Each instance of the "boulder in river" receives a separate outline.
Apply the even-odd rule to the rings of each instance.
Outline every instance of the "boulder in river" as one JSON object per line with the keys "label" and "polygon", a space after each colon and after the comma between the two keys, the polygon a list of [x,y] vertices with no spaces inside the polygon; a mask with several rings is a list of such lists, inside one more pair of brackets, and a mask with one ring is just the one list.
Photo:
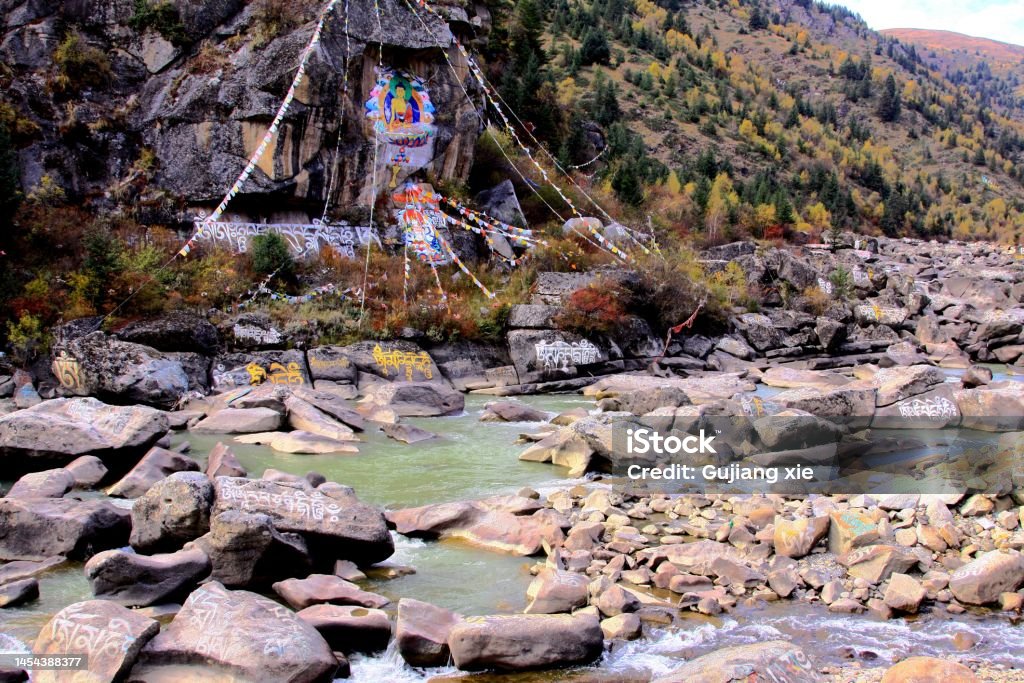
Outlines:
{"label": "boulder in river", "polygon": [[305,539],[298,534],[277,531],[268,515],[229,510],[212,517],[209,532],[192,542],[210,558],[212,566],[212,579],[230,587],[265,589],[275,582],[295,575],[305,575],[312,569],[312,562]]}
{"label": "boulder in river", "polygon": [[728,683],[739,680],[768,680],[780,683],[814,683],[822,680],[811,660],[799,647],[783,640],[776,640],[720,649],[692,660],[682,667],[665,676],[654,679],[651,683]]}
{"label": "boulder in river", "polygon": [[276,430],[282,425],[282,414],[270,408],[256,407],[254,408],[227,408],[212,414],[200,421],[193,427],[193,431],[201,433],[244,433],[271,432]]}
{"label": "boulder in river", "polygon": [[286,398],[284,403],[288,413],[288,422],[290,427],[295,430],[301,430],[338,441],[353,441],[358,440],[350,426],[336,420],[310,403],[293,395]]}
{"label": "boulder in river", "polygon": [[918,563],[919,559],[915,554],[903,547],[892,545],[879,544],[853,549],[837,558],[839,564],[846,567],[849,575],[858,578],[864,579],[871,583],[876,584],[888,579],[893,573],[904,573]]}
{"label": "boulder in river", "polygon": [[18,580],[4,583],[0,583],[0,608],[5,608],[16,607],[39,598],[39,583],[37,579],[33,578],[25,578]]}
{"label": "boulder in river", "polygon": [[66,671],[52,670],[36,671],[32,681],[39,683],[60,683],[64,681],[111,681],[123,679],[131,669],[141,651],[159,630],[158,622],[110,601],[104,600],[91,600],[72,604],[57,612],[41,630],[33,645],[33,656],[86,655],[87,672],[76,672],[69,677]]}
{"label": "boulder in river", "polygon": [[523,612],[530,614],[542,614],[571,613],[574,609],[587,605],[589,578],[584,574],[552,568],[543,568],[530,584],[527,590],[527,596],[530,602]]}
{"label": "boulder in river", "polygon": [[65,464],[79,456],[89,454],[96,455],[108,463],[122,462],[142,454],[166,433],[168,426],[166,414],[162,411],[143,406],[111,406],[91,398],[63,398],[46,401],[29,409],[17,411],[0,417],[0,455],[5,456],[5,468],[9,465],[12,471],[40,469],[35,463],[48,463]]}
{"label": "boulder in river", "polygon": [[590,615],[520,615],[512,614],[468,617],[452,627],[448,640],[453,660],[457,668],[468,671],[491,669],[514,671],[529,669],[561,667],[588,663],[598,659],[603,649],[603,636],[597,617]]}
{"label": "boulder in river", "polygon": [[952,661],[926,656],[917,656],[908,658],[889,668],[883,675],[880,683],[981,683],[981,679],[970,669],[962,664]]}
{"label": "boulder in river", "polygon": [[154,447],[147,452],[135,467],[130,470],[124,477],[107,490],[108,495],[115,497],[137,498],[145,494],[151,486],[164,479],[175,472],[198,472],[200,468],[197,462],[184,454],[158,447]]}
{"label": "boulder in river", "polygon": [[290,610],[267,598],[248,591],[231,591],[214,580],[194,591],[174,618],[145,648],[133,676],[144,681],[159,674],[161,667],[169,667],[182,680],[189,679],[188,666],[197,667],[196,674],[218,672],[247,681],[288,681],[292,683],[328,683],[339,665],[329,645],[311,624],[299,618]]}
{"label": "boulder in river", "polygon": [[125,545],[130,531],[129,511],[102,500],[81,501],[68,498],[52,499],[6,499],[0,499],[0,560],[41,560],[57,555],[80,560],[88,553]]}
{"label": "boulder in river", "polygon": [[333,649],[347,654],[380,652],[386,649],[391,638],[392,630],[388,616],[383,610],[356,606],[346,606],[331,604],[317,604],[298,611],[296,616],[313,626],[324,638]]}
{"label": "boulder in river", "polygon": [[67,469],[62,468],[48,470],[26,474],[17,481],[7,493],[7,498],[61,498],[72,489],[75,483],[74,475]]}
{"label": "boulder in river", "polygon": [[462,620],[460,616],[446,609],[424,602],[409,598],[399,599],[396,629],[396,643],[399,653],[408,664],[415,667],[434,667],[446,665],[450,660],[451,653],[448,644],[448,640],[451,629]]}
{"label": "boulder in river", "polygon": [[993,550],[962,566],[950,575],[949,587],[954,597],[961,602],[976,605],[981,605],[997,602],[1001,593],[1015,590],[1024,583],[1024,555],[1014,551],[1007,552]]}
{"label": "boulder in river", "polygon": [[437,438],[438,436],[426,430],[411,425],[399,423],[400,424],[381,424],[381,430],[387,437],[406,444],[413,444]]}
{"label": "boulder in river", "polygon": [[216,500],[213,515],[226,510],[237,510],[268,515],[278,531],[300,533],[311,543],[311,551],[319,548],[331,554],[334,559],[349,559],[361,565],[374,564],[390,557],[394,551],[394,545],[382,512],[374,507],[360,502],[349,489],[310,489],[299,484],[227,477],[219,477],[215,480]]}
{"label": "boulder in river", "polygon": [[290,578],[273,585],[273,590],[295,609],[304,609],[313,605],[322,604],[350,605],[368,608],[382,608],[391,602],[381,595],[361,590],[358,586],[337,576],[324,574],[314,574],[302,579]]}
{"label": "boulder in river", "polygon": [[412,416],[443,416],[461,413],[464,409],[465,399],[463,394],[443,384],[432,382],[380,383],[369,390],[368,401],[378,407],[392,409],[399,417]]}
{"label": "boulder in river", "polygon": [[199,537],[208,531],[210,526],[210,512],[213,502],[213,485],[205,475],[197,472],[177,472],[155,484],[134,502],[131,511],[132,527],[130,541],[131,546],[142,553],[165,552],[178,549],[186,542]]}
{"label": "boulder in river", "polygon": [[177,602],[185,598],[200,581],[208,576],[211,568],[210,560],[202,550],[195,548],[172,553],[147,556],[119,549],[104,551],[93,556],[85,565],[85,573],[94,594],[99,598],[108,599],[128,607],[142,607],[170,602]]}
{"label": "boulder in river", "polygon": [[102,482],[108,473],[108,470],[101,460],[95,456],[89,455],[85,455],[77,458],[67,465],[66,468],[72,475],[74,479],[74,487],[80,489],[90,489]]}
{"label": "boulder in river", "polygon": [[806,556],[829,531],[830,523],[829,517],[823,516],[806,518],[802,517],[795,520],[789,520],[777,515],[775,519],[773,540],[776,554],[792,558],[800,558]]}
{"label": "boulder in river", "polygon": [[484,410],[479,419],[483,422],[543,422],[547,420],[547,414],[517,401],[495,401],[485,405]]}
{"label": "boulder in river", "polygon": [[246,469],[241,464],[232,450],[227,445],[222,442],[218,442],[211,450],[208,456],[205,472],[211,480],[219,476],[240,477],[246,477],[248,473]]}

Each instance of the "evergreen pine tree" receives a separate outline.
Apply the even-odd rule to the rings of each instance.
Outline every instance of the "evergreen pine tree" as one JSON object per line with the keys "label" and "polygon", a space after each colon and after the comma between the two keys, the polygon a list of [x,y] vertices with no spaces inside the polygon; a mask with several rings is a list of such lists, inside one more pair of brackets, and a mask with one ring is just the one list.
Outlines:
{"label": "evergreen pine tree", "polygon": [[901,104],[899,95],[896,90],[896,85],[894,77],[891,74],[886,78],[880,98],[877,112],[881,120],[885,122],[894,122],[899,120]]}

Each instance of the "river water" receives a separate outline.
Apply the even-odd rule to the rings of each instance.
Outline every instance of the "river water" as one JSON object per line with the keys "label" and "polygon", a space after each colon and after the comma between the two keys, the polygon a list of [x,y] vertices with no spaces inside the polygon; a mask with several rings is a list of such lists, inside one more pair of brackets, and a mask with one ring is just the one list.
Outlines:
{"label": "river water", "polygon": [[[867,616],[829,614],[821,605],[784,602],[739,609],[719,619],[687,614],[673,627],[652,632],[645,639],[615,646],[596,666],[569,671],[498,676],[477,675],[472,680],[520,683],[547,681],[644,681],[672,670],[686,660],[719,648],[777,638],[789,639],[812,651],[819,663],[836,665],[858,660],[869,666],[896,661],[910,654],[954,654],[992,664],[1024,668],[1024,626],[992,611],[949,618],[945,613],[883,621]],[[293,455],[277,453],[265,447],[228,442],[253,477],[269,467],[301,475],[313,469],[331,480],[352,486],[362,500],[388,508],[484,497],[531,487],[542,493],[582,481],[565,479],[566,470],[549,465],[518,461],[518,434],[537,430],[538,424],[479,423],[478,417],[489,397],[467,396],[465,414],[444,418],[411,418],[406,421],[437,434],[440,438],[414,445],[401,444],[372,429],[363,434],[358,455]],[[413,597],[469,615],[521,611],[525,605],[530,566],[537,560],[484,551],[455,541],[427,542],[396,536],[396,553],[386,564],[413,567],[416,572],[389,579],[371,571],[364,587],[393,599]],[[0,610],[0,651],[22,649],[54,613],[69,603],[92,598],[80,563],[69,563],[41,577],[41,599],[24,607]],[[352,679],[355,683],[412,682],[455,674],[454,669],[415,670],[407,666],[393,650],[377,655],[352,657]],[[520,397],[523,402],[553,414],[572,407],[593,408],[593,401],[578,395]],[[188,440],[199,461],[220,438],[180,432],[174,442]],[[967,652],[959,652],[957,633],[971,635],[976,644]],[[766,398],[776,391],[759,384],[758,395]]]}

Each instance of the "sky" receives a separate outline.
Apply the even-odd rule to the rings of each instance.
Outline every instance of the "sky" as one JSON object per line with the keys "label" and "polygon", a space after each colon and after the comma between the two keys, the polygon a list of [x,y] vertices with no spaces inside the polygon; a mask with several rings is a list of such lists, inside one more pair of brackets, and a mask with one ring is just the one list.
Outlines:
{"label": "sky", "polygon": [[835,4],[841,4],[860,14],[872,29],[906,28],[943,29],[980,37],[984,37],[1024,46],[1024,0],[835,0]]}

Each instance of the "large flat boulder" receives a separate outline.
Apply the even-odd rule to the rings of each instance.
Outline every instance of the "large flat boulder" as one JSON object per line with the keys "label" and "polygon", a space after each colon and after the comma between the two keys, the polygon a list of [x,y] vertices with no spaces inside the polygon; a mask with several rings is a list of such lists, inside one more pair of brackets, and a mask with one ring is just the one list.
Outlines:
{"label": "large flat boulder", "polygon": [[304,609],[313,605],[323,604],[348,605],[369,608],[382,608],[391,602],[383,596],[362,590],[355,584],[333,575],[313,574],[303,579],[291,578],[274,584],[272,589],[294,609]]}
{"label": "large flat boulder", "polygon": [[201,667],[196,673],[220,672],[247,681],[288,681],[292,683],[328,683],[339,665],[329,645],[311,624],[299,618],[290,610],[269,599],[247,591],[231,591],[214,581],[199,588],[190,595],[177,615],[144,649],[140,658],[141,667],[132,674],[141,680],[149,680],[146,671],[158,673],[161,667],[174,666],[180,680],[189,680],[187,666]]}
{"label": "large flat boulder", "polygon": [[287,417],[289,425],[293,430],[300,430],[338,441],[353,441],[358,440],[353,431],[349,426],[335,419],[312,404],[294,395],[285,399],[285,406],[288,412]]}
{"label": "large flat boulder", "polygon": [[338,558],[351,560],[361,565],[383,561],[393,554],[394,546],[383,513],[375,507],[359,502],[351,490],[340,487],[325,490],[309,488],[299,484],[227,477],[218,477],[215,481],[216,500],[213,515],[231,509],[268,515],[278,531],[300,533],[315,544],[324,546]]}
{"label": "large flat boulder", "polygon": [[143,406],[110,406],[94,398],[61,398],[43,402],[31,408],[14,412],[0,417],[0,455],[5,456],[5,468],[9,463],[12,470],[43,469],[33,464],[47,462],[66,464],[80,456],[90,454],[98,456],[109,462],[122,462],[143,453],[166,433],[169,425],[166,414],[162,411]]}
{"label": "large flat boulder", "polygon": [[458,414],[464,410],[465,399],[463,394],[443,384],[432,382],[394,382],[375,385],[369,391],[367,401],[377,406],[393,410],[399,417],[412,416],[440,416]]}
{"label": "large flat boulder", "polygon": [[210,513],[214,496],[213,485],[205,475],[197,472],[177,472],[156,483],[134,502],[131,511],[132,529],[130,539],[131,546],[142,553],[165,552],[178,549],[186,542],[199,537],[207,532],[210,526]]}
{"label": "large flat boulder", "polygon": [[590,615],[491,615],[466,618],[451,628],[448,641],[454,663],[459,669],[469,671],[492,669],[511,671],[568,666],[592,662],[600,656],[603,649],[603,636],[598,619]]}
{"label": "large flat boulder", "polygon": [[215,326],[204,317],[183,311],[175,311],[156,317],[134,322],[114,332],[114,336],[124,341],[145,345],[161,351],[190,351],[210,356],[217,352],[220,342],[219,334]]}
{"label": "large flat boulder", "polygon": [[118,549],[97,553],[85,564],[85,574],[94,595],[130,607],[141,607],[183,600],[200,581],[207,577],[211,568],[210,560],[202,550],[195,548],[174,553],[148,556]]}
{"label": "large flat boulder", "polygon": [[102,500],[80,501],[68,498],[52,499],[6,499],[0,499],[0,560],[29,560],[38,561],[58,555],[81,560],[88,553],[126,545],[130,531],[130,512]]}
{"label": "large flat boulder", "polygon": [[252,408],[228,408],[217,412],[198,422],[192,429],[199,433],[246,433],[269,432],[277,430],[282,425],[282,414],[270,408],[260,407]]}
{"label": "large flat boulder", "polygon": [[120,680],[128,674],[142,649],[159,630],[158,622],[110,601],[104,600],[91,600],[72,604],[59,611],[41,630],[33,645],[33,655],[40,656],[85,655],[88,669],[83,672],[48,670],[34,672],[32,680],[38,683],[63,683],[67,681],[95,682]]}

